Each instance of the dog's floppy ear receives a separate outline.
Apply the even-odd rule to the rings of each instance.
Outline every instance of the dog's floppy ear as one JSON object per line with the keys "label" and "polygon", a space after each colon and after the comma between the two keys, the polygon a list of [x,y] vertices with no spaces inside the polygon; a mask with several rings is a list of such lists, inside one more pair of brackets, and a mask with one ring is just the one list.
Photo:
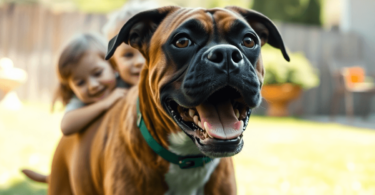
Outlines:
{"label": "dog's floppy ear", "polygon": [[280,34],[274,23],[267,17],[264,15],[256,11],[242,8],[234,6],[229,6],[225,8],[236,12],[240,14],[250,25],[255,31],[257,33],[261,40],[261,44],[262,46],[267,42],[272,46],[276,48],[280,49],[284,57],[287,61],[290,61],[290,59],[284,45],[284,43]]}
{"label": "dog's floppy ear", "polygon": [[150,40],[153,34],[156,30],[158,26],[167,15],[175,10],[179,9],[179,7],[173,6],[167,6],[161,8],[149,10],[147,11],[141,12],[137,14],[127,21],[121,29],[119,33],[109,41],[107,54],[106,57],[107,60],[111,58],[115,51],[118,46],[123,42],[137,49],[147,58],[147,52]]}

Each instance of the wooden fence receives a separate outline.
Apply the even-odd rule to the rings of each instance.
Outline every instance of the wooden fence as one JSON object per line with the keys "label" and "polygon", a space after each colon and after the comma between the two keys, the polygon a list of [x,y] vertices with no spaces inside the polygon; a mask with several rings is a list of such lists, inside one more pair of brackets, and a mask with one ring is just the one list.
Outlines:
{"label": "wooden fence", "polygon": [[[8,57],[12,59],[16,67],[19,67],[27,71],[29,76],[27,83],[16,90],[21,99],[31,101],[50,101],[54,90],[57,84],[55,69],[56,58],[63,43],[73,35],[79,32],[95,31],[99,32],[106,21],[106,16],[98,14],[68,13],[53,13],[47,9],[37,5],[5,5],[0,8],[0,57]],[[332,91],[335,86],[332,83],[332,78],[330,73],[332,61],[352,61],[361,59],[361,52],[362,48],[360,38],[354,34],[343,34],[337,31],[329,31],[316,27],[287,24],[279,24],[279,29],[289,50],[293,52],[298,51],[302,51],[320,73],[320,86],[309,91],[305,91],[302,98],[291,106],[291,112],[295,114],[306,114],[310,115],[321,114],[328,114],[330,110]],[[266,110],[260,107],[256,112],[261,113]],[[343,114],[343,108],[339,111]]]}
{"label": "wooden fence", "polygon": [[42,6],[36,5],[19,5],[10,4],[0,7],[0,57],[8,57],[13,60],[15,66],[24,69],[28,74],[28,81],[16,91],[20,99],[31,101],[50,101],[54,90],[57,85],[57,79],[55,70],[57,57],[63,44],[74,35],[80,32],[96,31],[100,32],[102,27],[106,21],[106,16],[97,14],[67,13],[54,13]]}

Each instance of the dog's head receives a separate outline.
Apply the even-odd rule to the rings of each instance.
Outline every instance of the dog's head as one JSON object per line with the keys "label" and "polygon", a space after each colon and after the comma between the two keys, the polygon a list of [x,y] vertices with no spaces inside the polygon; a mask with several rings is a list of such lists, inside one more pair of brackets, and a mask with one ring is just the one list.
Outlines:
{"label": "dog's head", "polygon": [[108,58],[113,54],[117,46],[124,42],[140,50],[145,57],[147,62],[145,68],[148,69],[148,74],[141,78],[141,87],[149,87],[151,92],[150,96],[158,102],[156,106],[164,113],[168,115],[195,143],[202,153],[208,156],[215,157],[231,156],[238,153],[242,149],[243,143],[242,134],[246,127],[251,113],[251,109],[259,105],[261,101],[260,91],[262,84],[264,72],[259,49],[267,42],[271,45],[280,49],[285,59],[289,61],[289,58],[280,35],[274,24],[265,16],[257,12],[236,7],[228,7],[224,9],[191,9],[175,7],[164,7],[137,14],[125,24],[117,36],[112,39],[109,44]]}

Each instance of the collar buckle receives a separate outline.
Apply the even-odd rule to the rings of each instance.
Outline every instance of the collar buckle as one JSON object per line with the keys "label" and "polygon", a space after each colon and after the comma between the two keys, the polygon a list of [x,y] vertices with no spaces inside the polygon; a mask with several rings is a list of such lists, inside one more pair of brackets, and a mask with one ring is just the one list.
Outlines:
{"label": "collar buckle", "polygon": [[179,160],[179,167],[182,169],[186,169],[194,167],[196,163],[195,162],[196,159],[187,158],[185,159]]}
{"label": "collar buckle", "polygon": [[212,159],[206,156],[192,156],[184,157],[180,156],[179,159],[178,164],[181,169],[186,169],[191,168],[202,167],[202,166],[204,167],[206,163],[208,163],[213,160]]}

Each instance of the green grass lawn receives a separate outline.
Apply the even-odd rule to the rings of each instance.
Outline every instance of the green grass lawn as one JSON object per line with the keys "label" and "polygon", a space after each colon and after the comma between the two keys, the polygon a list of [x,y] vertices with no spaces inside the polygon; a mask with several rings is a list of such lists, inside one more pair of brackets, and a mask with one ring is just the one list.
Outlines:
{"label": "green grass lawn", "polygon": [[[291,118],[257,117],[253,116],[244,135],[245,141],[244,150],[234,158],[238,189],[238,194],[265,195],[356,195],[375,194],[375,146],[375,131],[332,124],[317,123]],[[61,135],[58,127],[62,114],[58,113],[50,114],[48,105],[25,104],[22,110],[16,111],[11,111],[0,108],[0,195],[11,195],[46,194],[47,185],[35,183],[25,178],[19,171],[23,168],[30,168],[45,174],[49,173],[53,152]]]}

